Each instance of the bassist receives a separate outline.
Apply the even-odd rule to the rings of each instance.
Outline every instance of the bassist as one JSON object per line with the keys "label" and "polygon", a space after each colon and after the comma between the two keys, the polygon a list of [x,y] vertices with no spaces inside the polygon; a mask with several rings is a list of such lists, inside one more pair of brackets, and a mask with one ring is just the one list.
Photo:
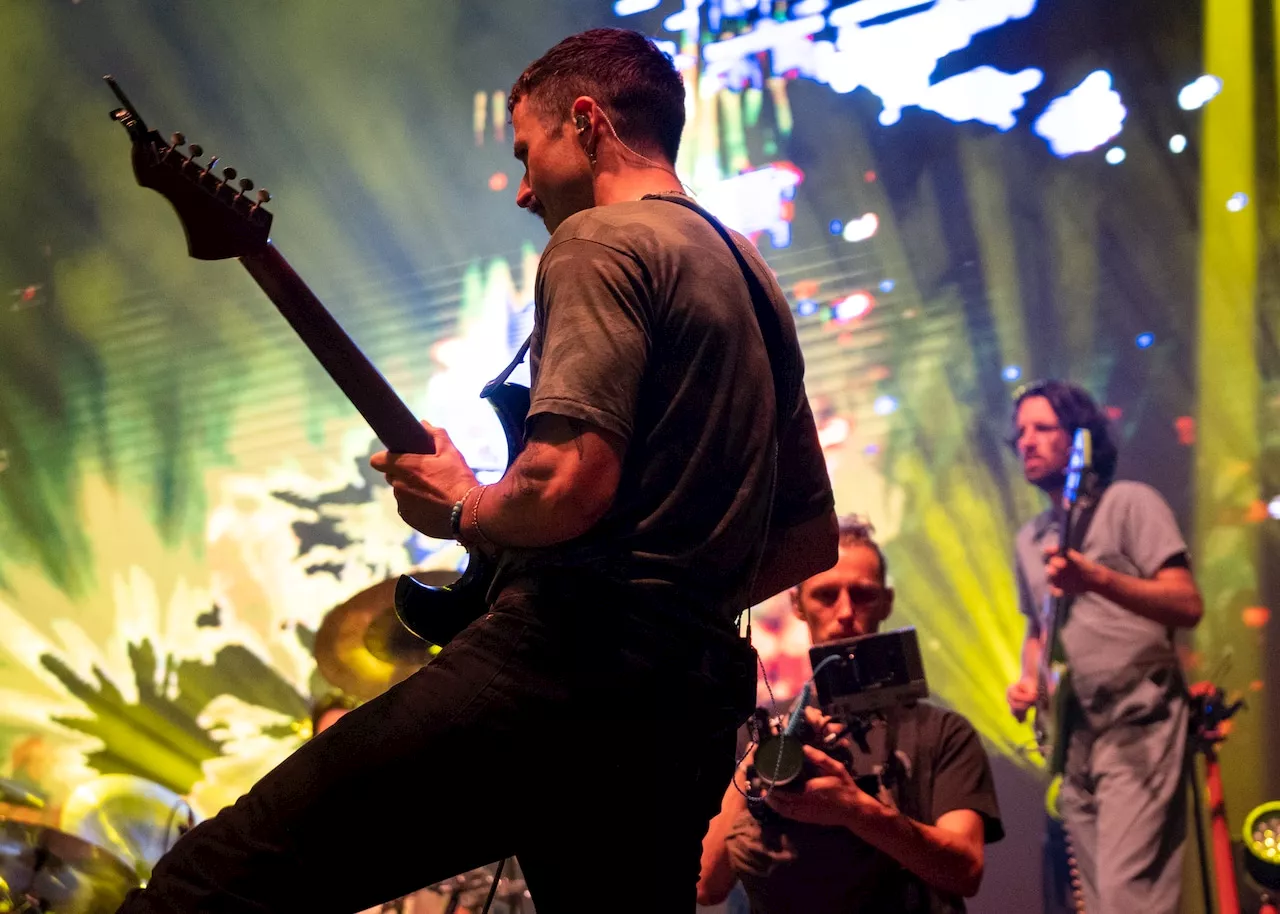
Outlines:
{"label": "bassist", "polygon": [[[1170,507],[1154,489],[1133,481],[1112,481],[1118,455],[1103,412],[1083,389],[1052,379],[1022,388],[1015,401],[1012,442],[1027,481],[1045,493],[1051,506],[1018,531],[1016,569],[1020,608],[1028,619],[1021,678],[1008,689],[1009,707],[1020,720],[1037,704],[1037,672],[1046,628],[1041,612],[1046,596],[1066,598],[1065,619],[1059,618],[1059,642],[1074,698],[1053,728],[1066,748],[1058,805],[1077,863],[1088,914],[1174,914],[1178,909],[1185,830],[1187,701],[1173,641],[1174,630],[1196,626],[1202,614],[1201,598],[1189,566],[1188,551]],[[1059,549],[1055,508],[1062,503],[1073,434],[1082,427],[1092,434],[1096,503],[1080,548]]]}

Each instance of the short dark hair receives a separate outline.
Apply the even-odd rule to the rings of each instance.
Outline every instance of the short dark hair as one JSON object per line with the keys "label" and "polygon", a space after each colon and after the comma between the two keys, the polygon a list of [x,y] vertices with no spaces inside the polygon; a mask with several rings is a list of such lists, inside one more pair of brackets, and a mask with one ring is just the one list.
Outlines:
{"label": "short dark hair", "polygon": [[[1016,422],[1017,410],[1026,399],[1040,397],[1048,401],[1061,425],[1069,437],[1073,437],[1077,429],[1084,428],[1091,432],[1093,469],[1102,484],[1109,484],[1114,476],[1118,459],[1118,449],[1110,433],[1109,422],[1105,413],[1083,388],[1061,380],[1050,379],[1031,382],[1015,391],[1012,420]],[[1010,446],[1017,452],[1016,430],[1010,440]]]}
{"label": "short dark hair", "polygon": [[877,556],[879,563],[879,581],[883,587],[887,581],[887,560],[881,548],[874,538],[875,528],[869,520],[859,515],[851,514],[838,518],[838,546],[841,550],[856,547],[870,548]]}
{"label": "short dark hair", "polygon": [[339,690],[332,690],[313,703],[311,710],[311,737],[316,736],[320,719],[327,713],[333,710],[351,711],[362,703],[357,699]]}
{"label": "short dark hair", "polygon": [[683,81],[670,56],[659,50],[649,38],[636,31],[617,28],[597,28],[567,37],[526,68],[512,87],[508,100],[508,113],[525,97],[538,116],[557,125],[569,119],[573,100],[588,95],[604,108],[619,138],[625,142],[641,140],[656,144],[671,163],[675,163],[685,122],[685,95]]}

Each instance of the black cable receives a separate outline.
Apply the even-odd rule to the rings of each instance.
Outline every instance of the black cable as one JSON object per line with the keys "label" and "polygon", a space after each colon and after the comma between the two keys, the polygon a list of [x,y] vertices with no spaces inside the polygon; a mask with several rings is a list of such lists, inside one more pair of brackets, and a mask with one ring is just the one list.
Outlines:
{"label": "black cable", "polygon": [[481,912],[481,914],[489,914],[490,908],[497,892],[501,875],[507,858],[504,858],[498,861],[489,893]]}

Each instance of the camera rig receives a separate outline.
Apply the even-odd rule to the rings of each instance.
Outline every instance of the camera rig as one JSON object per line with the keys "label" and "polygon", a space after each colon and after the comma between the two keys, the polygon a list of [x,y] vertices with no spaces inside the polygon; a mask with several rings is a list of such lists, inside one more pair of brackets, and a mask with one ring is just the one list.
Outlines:
{"label": "camera rig", "polygon": [[[821,712],[844,723],[848,736],[865,747],[865,736],[875,719],[894,708],[909,705],[929,695],[917,635],[912,627],[814,645],[809,652],[814,675],[801,692],[786,722],[775,726],[764,708],[757,708],[753,719],[758,741],[754,762],[748,769],[749,798],[760,799],[767,789],[800,789],[809,773],[802,746],[807,742],[849,767],[852,763],[852,749],[847,738],[818,733],[805,718],[805,710],[815,685]],[[877,792],[878,785],[859,781],[859,786],[871,793]],[[754,803],[751,808],[763,815],[762,804]]]}
{"label": "camera rig", "polygon": [[809,651],[819,703],[824,712],[832,717],[855,718],[897,706],[909,704],[929,696],[916,630],[908,628],[845,639],[811,647]]}

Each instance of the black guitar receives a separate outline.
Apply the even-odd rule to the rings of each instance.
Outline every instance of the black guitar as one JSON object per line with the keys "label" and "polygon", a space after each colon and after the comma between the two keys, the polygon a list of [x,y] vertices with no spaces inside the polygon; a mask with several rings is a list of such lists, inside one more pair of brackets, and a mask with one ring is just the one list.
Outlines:
{"label": "black guitar", "polygon": [[[139,185],[155,190],[170,202],[182,223],[190,256],[203,260],[238,258],[390,452],[433,454],[434,444],[422,425],[269,240],[272,214],[263,207],[271,196],[262,189],[251,199],[252,181],[242,177],[234,186],[236,171],[226,167],[220,176],[213,171],[218,159],[201,164],[202,149],[190,144],[177,132],[167,144],[155,130],[150,130],[111,76],[104,79],[123,106],[111,112],[111,118],[124,126],[132,141],[132,165]],[[400,578],[396,591],[396,610],[403,625],[417,636],[441,646],[486,611],[485,597],[493,576],[494,562],[479,551],[469,549],[467,569],[456,583],[443,587],[427,586],[406,575]],[[481,392],[501,421],[508,445],[508,464],[523,447],[523,428],[529,405],[529,389],[505,382],[505,374]]]}

